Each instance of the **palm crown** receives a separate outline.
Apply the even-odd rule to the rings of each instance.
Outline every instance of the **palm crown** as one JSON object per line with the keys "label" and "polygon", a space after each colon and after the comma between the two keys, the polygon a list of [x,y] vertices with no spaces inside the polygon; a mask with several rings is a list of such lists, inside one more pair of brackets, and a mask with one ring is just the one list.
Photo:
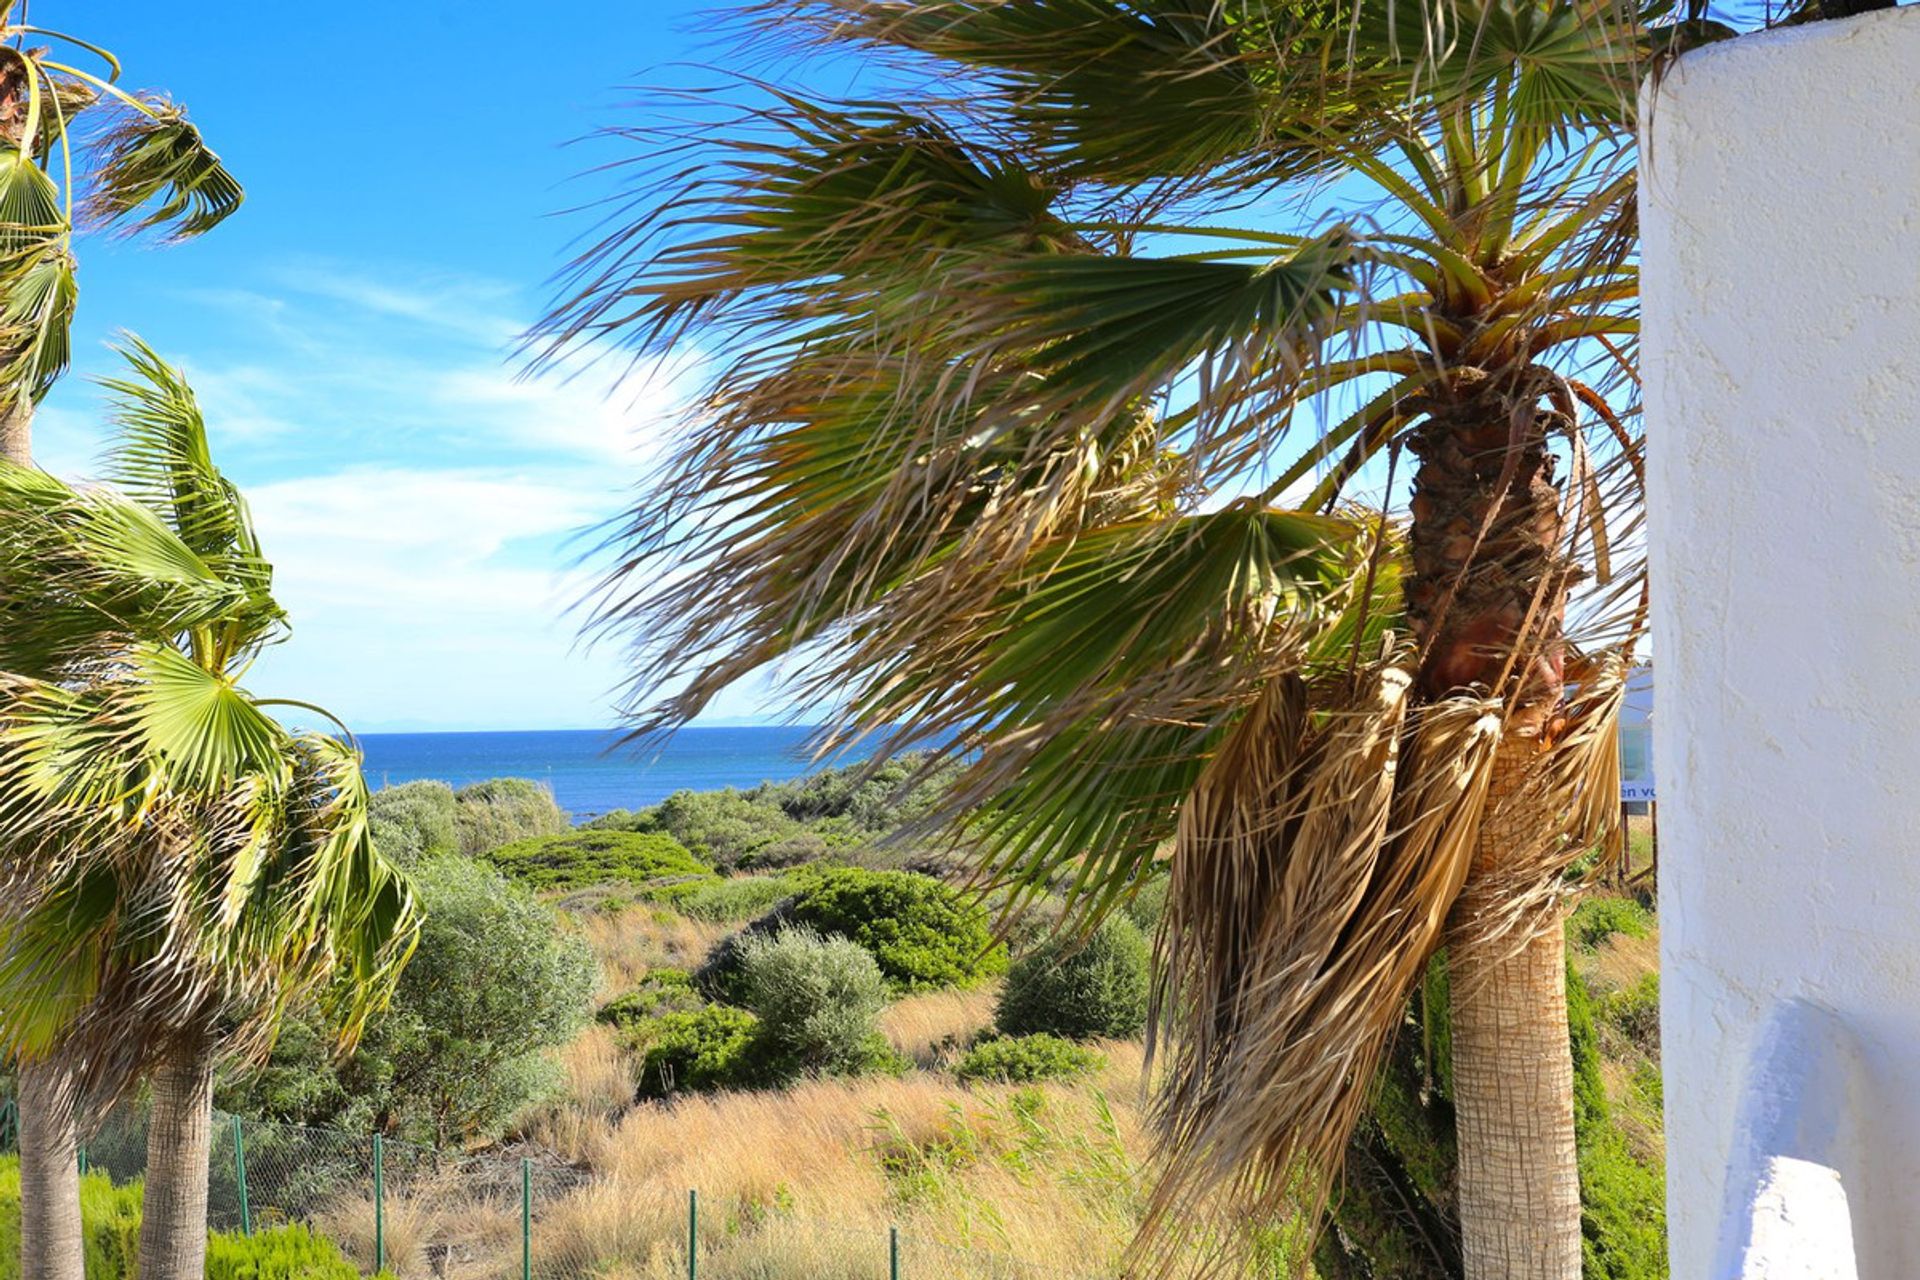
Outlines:
{"label": "palm crown", "polygon": [[112,456],[114,487],[76,489],[36,469],[0,467],[0,820],[11,835],[0,862],[9,908],[0,947],[0,1045],[33,1057],[58,1042],[107,1096],[141,1070],[169,1026],[223,1018],[240,1032],[268,1033],[279,1012],[343,965],[359,980],[330,989],[351,993],[350,1029],[381,1000],[410,951],[418,922],[408,882],[373,847],[357,753],[341,738],[286,729],[237,683],[264,647],[285,636],[286,623],[244,499],[212,463],[200,410],[181,374],[136,340],[125,352],[131,376],[109,381],[123,435]]}

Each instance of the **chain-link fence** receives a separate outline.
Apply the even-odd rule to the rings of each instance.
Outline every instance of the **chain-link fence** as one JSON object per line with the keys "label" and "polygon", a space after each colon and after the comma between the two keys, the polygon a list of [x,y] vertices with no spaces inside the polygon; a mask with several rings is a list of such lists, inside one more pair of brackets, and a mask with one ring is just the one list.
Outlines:
{"label": "chain-link fence", "polygon": [[[792,1213],[774,1195],[768,1204],[705,1199],[697,1191],[617,1185],[546,1154],[452,1153],[367,1135],[250,1120],[215,1112],[209,1175],[209,1227],[250,1234],[297,1222],[334,1241],[360,1270],[411,1280],[868,1280],[1086,1280],[1103,1273],[912,1236],[887,1223],[837,1221]],[[141,1178],[146,1164],[147,1112],[129,1105],[109,1114],[80,1153],[81,1169],[124,1183]],[[18,1114],[15,1102],[0,1098],[0,1154],[17,1151]]]}

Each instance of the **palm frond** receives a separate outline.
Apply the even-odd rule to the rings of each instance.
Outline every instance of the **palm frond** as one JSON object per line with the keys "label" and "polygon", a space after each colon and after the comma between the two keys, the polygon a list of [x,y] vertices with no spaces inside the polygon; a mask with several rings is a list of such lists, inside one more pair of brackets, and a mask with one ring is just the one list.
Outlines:
{"label": "palm frond", "polygon": [[1322,689],[1299,683],[1276,685],[1211,763],[1183,809],[1165,929],[1166,975],[1156,1003],[1174,1055],[1158,1102],[1164,1174],[1155,1190],[1139,1248],[1144,1258],[1195,1221],[1265,1220],[1297,1211],[1316,1221],[1386,1041],[1399,1021],[1407,993],[1432,953],[1465,877],[1502,727],[1498,704],[1459,698],[1409,711],[1405,659],[1390,655],[1354,680]]}
{"label": "palm frond", "polygon": [[263,559],[245,499],[212,461],[205,423],[195,396],[182,371],[166,362],[139,338],[130,335],[119,351],[130,367],[131,377],[100,379],[113,401],[113,420],[121,431],[109,459],[114,483],[159,515],[194,553],[218,569],[222,577],[263,594],[271,588],[271,571]]}
{"label": "palm frond", "polygon": [[37,252],[17,257],[8,270],[0,271],[0,403],[11,403],[19,396],[37,404],[71,364],[70,333],[78,297],[75,259],[60,240],[47,240]]}
{"label": "palm frond", "polygon": [[133,234],[159,230],[166,239],[179,241],[206,233],[237,211],[244,200],[244,189],[226,168],[181,107],[160,98],[150,97],[123,104],[93,143],[90,182],[84,208],[101,226],[122,226]]}

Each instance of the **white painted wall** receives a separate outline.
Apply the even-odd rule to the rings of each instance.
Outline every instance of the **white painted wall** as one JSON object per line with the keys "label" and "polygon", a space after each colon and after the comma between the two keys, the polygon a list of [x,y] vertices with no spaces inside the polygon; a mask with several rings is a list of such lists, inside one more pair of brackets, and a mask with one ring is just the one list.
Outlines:
{"label": "white painted wall", "polygon": [[1741,1162],[1734,1115],[1761,1030],[1784,1000],[1799,998],[1832,1011],[1858,1042],[1855,1117],[1829,1153],[1851,1207],[1861,1276],[1881,1280],[1920,1277],[1920,6],[1744,38],[1688,56],[1648,95],[1642,183],[1646,389],[1655,637],[1661,683],[1654,752],[1660,785],[1663,1007],[1672,1275],[1689,1280],[1712,1275],[1730,1164]]}

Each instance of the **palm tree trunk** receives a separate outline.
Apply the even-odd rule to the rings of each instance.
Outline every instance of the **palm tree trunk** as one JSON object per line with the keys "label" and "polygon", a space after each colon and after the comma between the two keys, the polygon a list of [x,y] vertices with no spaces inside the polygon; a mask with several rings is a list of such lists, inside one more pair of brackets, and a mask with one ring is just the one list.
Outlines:
{"label": "palm tree trunk", "polygon": [[1482,911],[1522,888],[1533,868],[1551,864],[1563,818],[1529,795],[1527,785],[1563,701],[1562,622],[1570,574],[1562,543],[1563,519],[1548,437],[1557,420],[1537,407],[1545,388],[1525,370],[1510,378],[1462,377],[1456,403],[1438,407],[1416,431],[1412,447],[1422,461],[1415,478],[1410,539],[1415,574],[1406,587],[1409,618],[1424,651],[1417,689],[1429,701],[1467,692],[1504,700],[1506,737],[1499,749],[1467,881],[1450,921],[1448,952],[1452,991],[1453,1069],[1459,1160],[1458,1202],[1466,1280],[1580,1280],[1580,1203],[1573,1115],[1571,1052],[1566,1021],[1564,939],[1556,912],[1530,922],[1524,938],[1482,926]]}
{"label": "palm tree trunk", "polygon": [[33,408],[31,402],[23,398],[17,401],[13,407],[0,413],[0,458],[20,466],[31,465],[31,427]]}
{"label": "palm tree trunk", "polygon": [[84,1280],[84,1241],[80,1216],[75,1083],[69,1070],[57,1060],[20,1063],[18,1071],[21,1196],[21,1275],[24,1280]]}
{"label": "palm tree trunk", "polygon": [[[1581,1208],[1573,1104],[1573,1070],[1567,1021],[1565,934],[1557,911],[1528,939],[1490,939],[1472,927],[1473,896],[1470,888],[1458,910],[1448,949],[1452,1007],[1452,1067],[1459,1159],[1457,1191],[1466,1280],[1581,1280]],[[1513,803],[1540,753],[1532,741],[1510,741],[1500,750],[1488,800],[1489,819],[1481,834],[1475,863],[1483,869],[1553,836],[1556,816]]]}
{"label": "palm tree trunk", "polygon": [[213,1071],[212,1043],[207,1037],[184,1037],[162,1060],[154,1076],[138,1266],[140,1280],[202,1280],[205,1265]]}

